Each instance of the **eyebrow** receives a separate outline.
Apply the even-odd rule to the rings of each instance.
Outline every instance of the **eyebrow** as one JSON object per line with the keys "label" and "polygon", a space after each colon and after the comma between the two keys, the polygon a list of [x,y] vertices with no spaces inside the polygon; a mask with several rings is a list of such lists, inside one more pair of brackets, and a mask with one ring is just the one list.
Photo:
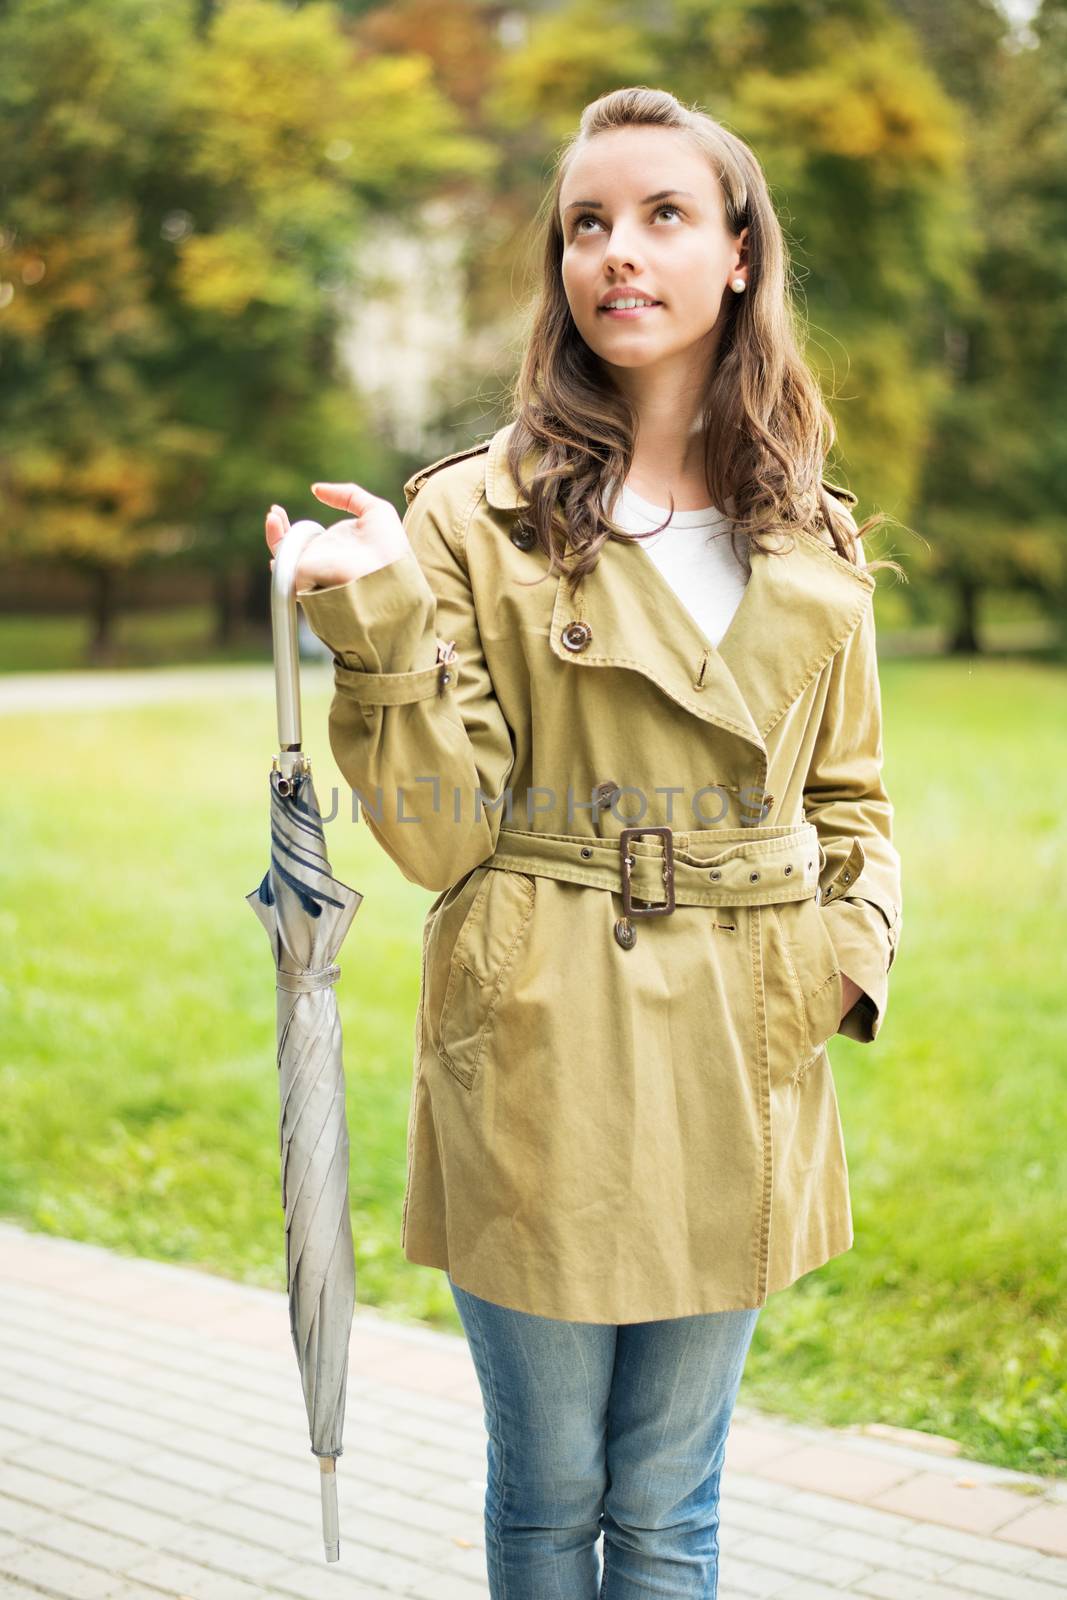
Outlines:
{"label": "eyebrow", "polygon": [[[673,195],[684,195],[691,198],[697,198],[692,192],[675,189],[663,189],[645,197],[641,204],[647,204],[653,201],[663,199]],[[576,200],[563,209],[566,212],[578,206],[596,209],[603,209],[603,203],[596,200]]]}

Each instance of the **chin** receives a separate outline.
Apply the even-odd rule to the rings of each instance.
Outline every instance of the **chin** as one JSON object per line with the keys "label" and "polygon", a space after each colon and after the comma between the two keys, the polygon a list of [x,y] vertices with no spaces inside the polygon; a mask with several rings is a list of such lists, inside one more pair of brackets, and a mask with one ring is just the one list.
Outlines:
{"label": "chin", "polygon": [[645,368],[655,364],[671,352],[655,349],[646,349],[645,350],[610,354],[599,350],[595,351],[606,367],[618,370],[629,370]]}

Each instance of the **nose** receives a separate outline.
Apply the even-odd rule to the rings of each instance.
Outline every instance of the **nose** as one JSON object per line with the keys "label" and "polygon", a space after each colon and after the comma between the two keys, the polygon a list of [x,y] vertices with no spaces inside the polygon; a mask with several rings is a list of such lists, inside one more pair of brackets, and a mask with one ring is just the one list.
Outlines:
{"label": "nose", "polygon": [[628,239],[626,227],[622,224],[617,224],[612,231],[605,250],[604,265],[615,272],[635,275],[639,268],[640,257],[632,241]]}

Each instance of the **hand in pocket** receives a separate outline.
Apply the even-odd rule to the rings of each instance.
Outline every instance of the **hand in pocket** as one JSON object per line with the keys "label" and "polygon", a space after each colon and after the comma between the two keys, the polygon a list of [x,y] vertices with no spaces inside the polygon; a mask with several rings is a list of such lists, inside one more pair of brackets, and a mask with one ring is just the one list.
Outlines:
{"label": "hand in pocket", "polygon": [[840,1020],[843,1021],[845,1016],[864,992],[862,988],[842,972],[840,975],[843,995],[843,1007]]}

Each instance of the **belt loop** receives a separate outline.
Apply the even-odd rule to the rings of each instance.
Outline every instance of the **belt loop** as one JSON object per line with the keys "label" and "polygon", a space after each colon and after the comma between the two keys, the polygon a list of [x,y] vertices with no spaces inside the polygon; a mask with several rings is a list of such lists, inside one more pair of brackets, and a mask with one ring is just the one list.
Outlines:
{"label": "belt loop", "polygon": [[865,864],[865,854],[860,838],[853,838],[848,854],[826,884],[822,885],[818,903],[822,905],[833,898],[838,898],[848,893],[848,888],[859,876]]}

